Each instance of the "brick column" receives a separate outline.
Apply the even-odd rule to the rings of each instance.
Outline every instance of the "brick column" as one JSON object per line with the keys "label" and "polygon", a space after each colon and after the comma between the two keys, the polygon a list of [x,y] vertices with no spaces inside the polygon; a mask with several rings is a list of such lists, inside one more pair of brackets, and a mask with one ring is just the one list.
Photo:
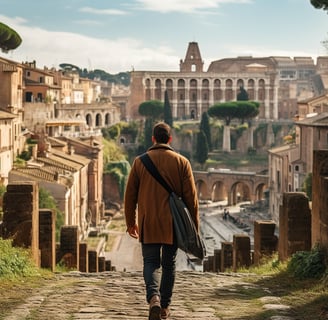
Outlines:
{"label": "brick column", "polygon": [[5,239],[13,239],[13,245],[19,247],[30,248],[31,250],[33,260],[37,266],[40,266],[39,241],[39,207],[38,203],[39,201],[38,190],[39,192],[38,184],[34,182],[22,182],[18,184],[9,184],[3,198],[3,222],[1,226],[1,236]]}
{"label": "brick column", "polygon": [[89,268],[88,257],[88,248],[87,243],[80,243],[79,252],[79,271],[82,272],[87,272],[89,271],[88,266]]}
{"label": "brick column", "polygon": [[66,267],[79,270],[79,236],[78,227],[76,226],[64,226],[61,228],[60,245],[61,259],[64,260]]}
{"label": "brick column", "polygon": [[50,269],[55,272],[56,262],[56,234],[55,213],[53,210],[43,209],[39,209],[39,247],[41,254],[41,267]]}
{"label": "brick column", "polygon": [[99,272],[103,272],[106,271],[106,261],[104,256],[100,257],[98,259],[98,270]]}
{"label": "brick column", "polygon": [[213,267],[213,271],[216,272],[220,272],[221,264],[221,250],[219,249],[215,249],[214,252]]}
{"label": "brick column", "polygon": [[260,262],[262,256],[269,256],[273,254],[277,249],[278,243],[278,239],[276,235],[275,237],[274,231],[276,226],[274,222],[270,220],[256,220],[254,223],[254,264],[258,265]]}
{"label": "brick column", "polygon": [[284,261],[297,251],[309,251],[311,248],[311,213],[308,199],[305,194],[300,192],[298,193],[283,193],[283,202],[279,209],[279,244],[278,249],[279,255],[279,259]]}
{"label": "brick column", "polygon": [[233,236],[233,271],[236,272],[238,268],[243,267],[249,267],[251,264],[251,258],[250,237],[247,235],[241,234],[237,234]]}
{"label": "brick column", "polygon": [[233,246],[232,242],[221,242],[221,266],[220,268],[221,272],[224,272],[226,268],[228,268],[232,267]]}
{"label": "brick column", "polygon": [[89,271],[90,272],[97,272],[99,271],[98,258],[98,254],[96,250],[89,250],[88,253]]}

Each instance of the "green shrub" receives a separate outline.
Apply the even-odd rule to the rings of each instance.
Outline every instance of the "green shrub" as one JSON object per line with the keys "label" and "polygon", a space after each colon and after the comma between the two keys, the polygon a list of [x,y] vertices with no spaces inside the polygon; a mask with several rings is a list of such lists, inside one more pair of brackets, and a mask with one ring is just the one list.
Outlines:
{"label": "green shrub", "polygon": [[317,246],[310,251],[300,251],[294,254],[289,262],[287,270],[291,273],[297,278],[302,279],[306,279],[310,278],[317,279],[321,278],[325,273],[326,269],[325,260],[325,254],[323,250],[318,246]]}
{"label": "green shrub", "polygon": [[0,279],[5,278],[9,279],[17,277],[35,276],[38,275],[38,269],[33,263],[31,259],[28,251],[21,248],[16,247],[12,247],[12,240],[5,240],[0,237]]}

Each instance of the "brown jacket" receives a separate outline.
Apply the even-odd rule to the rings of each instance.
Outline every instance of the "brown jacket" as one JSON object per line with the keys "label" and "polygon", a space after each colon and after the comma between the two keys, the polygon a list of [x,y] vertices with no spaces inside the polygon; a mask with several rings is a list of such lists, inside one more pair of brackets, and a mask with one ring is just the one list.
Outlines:
{"label": "brown jacket", "polygon": [[[168,192],[154,179],[144,166],[138,157],[134,160],[128,180],[125,195],[125,202],[124,206],[126,223],[128,228],[136,224],[139,226],[139,240],[144,243],[154,243],[173,244],[173,223],[168,200],[169,196]],[[190,162],[184,157],[177,153],[168,144],[155,144],[147,151],[150,157],[162,176],[179,197],[181,196],[190,211],[197,228],[199,230],[199,218],[197,194]]]}

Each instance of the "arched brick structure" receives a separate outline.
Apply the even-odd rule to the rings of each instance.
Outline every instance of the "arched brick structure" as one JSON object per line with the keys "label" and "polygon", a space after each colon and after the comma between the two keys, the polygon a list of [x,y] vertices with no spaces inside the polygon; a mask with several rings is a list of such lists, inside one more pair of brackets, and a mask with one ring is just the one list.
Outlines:
{"label": "arched brick structure", "polygon": [[223,171],[219,170],[203,171],[194,171],[194,176],[198,193],[199,200],[207,200],[218,201],[227,200],[228,205],[233,205],[240,201],[248,201],[255,202],[263,199],[264,190],[267,188],[268,182],[268,175],[259,175],[253,172]]}

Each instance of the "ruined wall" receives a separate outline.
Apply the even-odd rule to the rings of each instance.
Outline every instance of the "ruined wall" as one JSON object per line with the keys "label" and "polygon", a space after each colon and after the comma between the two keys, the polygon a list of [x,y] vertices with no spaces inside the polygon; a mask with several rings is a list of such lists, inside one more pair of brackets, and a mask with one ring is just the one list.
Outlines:
{"label": "ruined wall", "polygon": [[298,251],[310,251],[311,247],[311,211],[309,207],[309,201],[305,194],[300,192],[296,192],[292,193],[284,193],[283,196],[282,206],[280,206],[279,215],[279,258],[283,261],[289,258],[290,256]]}
{"label": "ruined wall", "polygon": [[27,182],[25,183],[21,182],[18,184],[9,184],[3,198],[3,222],[1,226],[0,235],[5,239],[12,239],[14,246],[29,248],[31,251],[32,257],[37,266],[40,266],[39,241],[39,198],[38,193],[39,191],[38,184],[34,182]]}
{"label": "ruined wall", "polygon": [[328,150],[318,150],[314,151],[313,158],[312,199],[312,245],[320,244],[321,245],[328,249]]}

